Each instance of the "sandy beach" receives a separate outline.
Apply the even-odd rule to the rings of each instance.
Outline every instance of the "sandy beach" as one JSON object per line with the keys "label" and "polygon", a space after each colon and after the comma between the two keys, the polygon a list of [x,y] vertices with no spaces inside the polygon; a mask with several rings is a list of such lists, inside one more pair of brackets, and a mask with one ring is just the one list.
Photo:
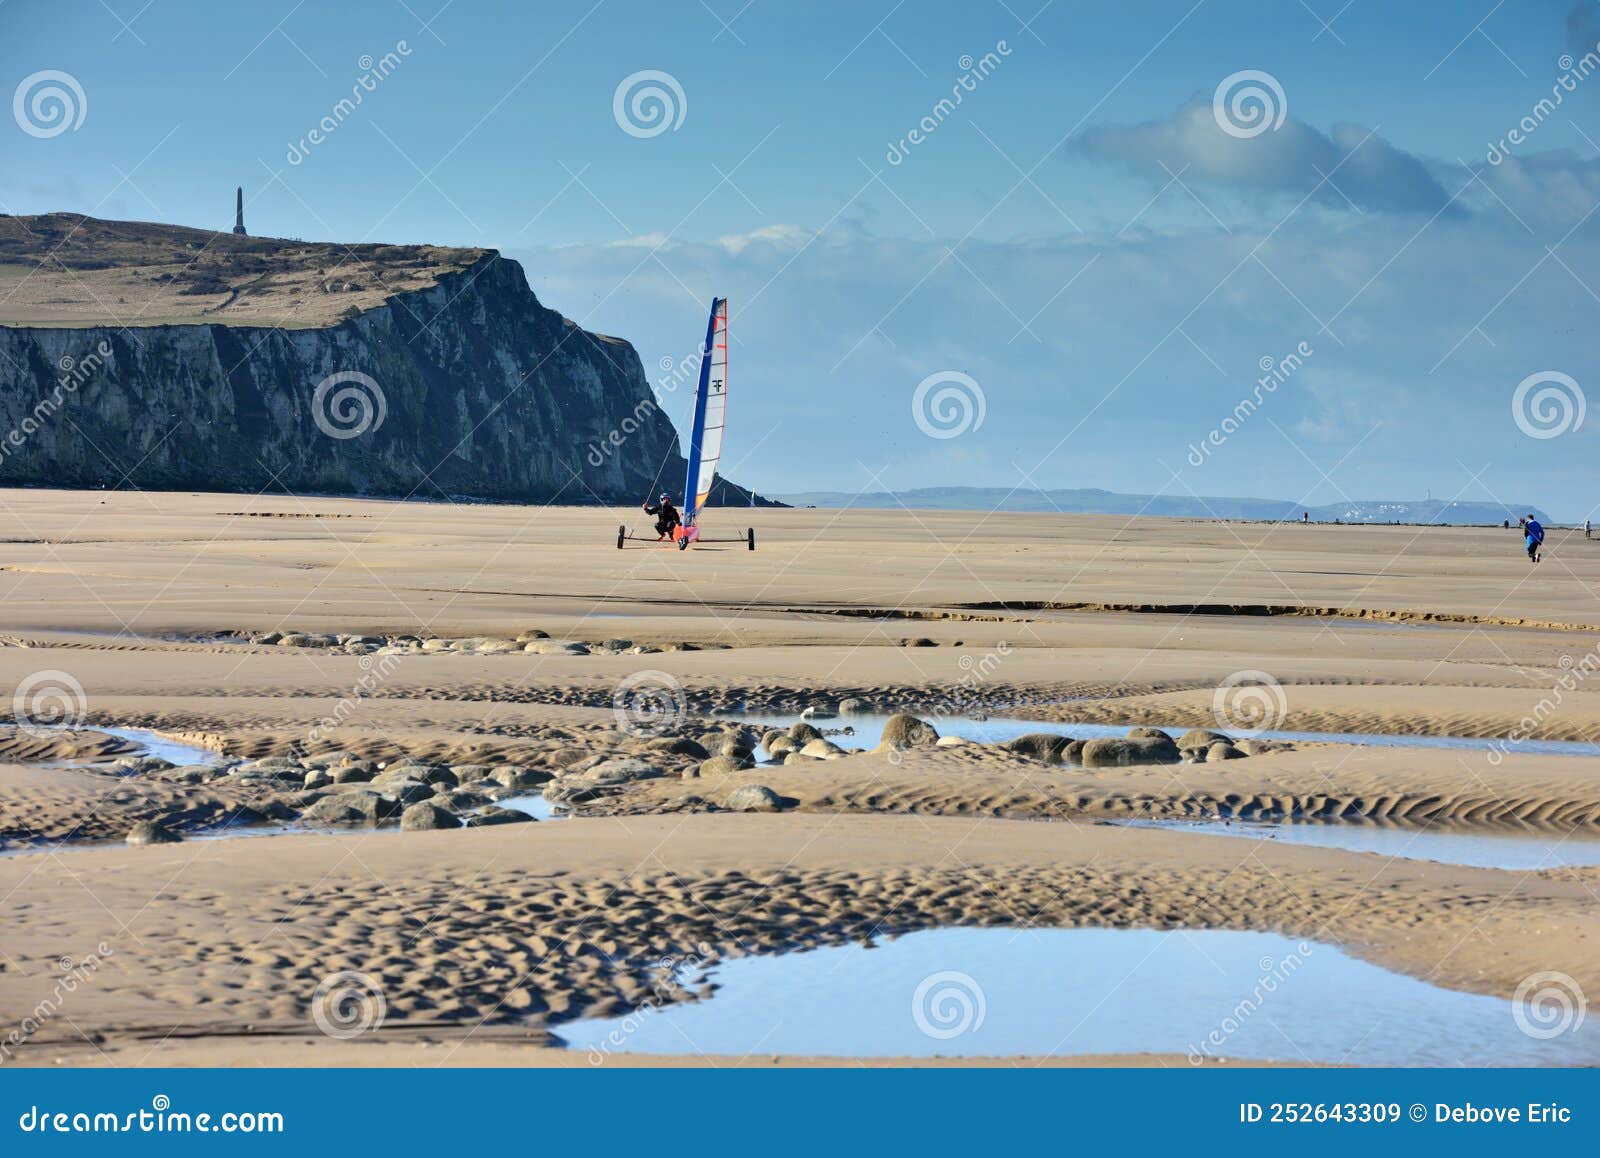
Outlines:
{"label": "sandy beach", "polygon": [[[1128,819],[1384,826],[1433,838],[1516,834],[1560,844],[1600,839],[1597,756],[1577,746],[1600,742],[1600,681],[1594,680],[1600,544],[1557,530],[1537,570],[1500,528],[1286,525],[926,511],[716,510],[707,524],[734,533],[755,525],[760,547],[615,548],[617,524],[643,525],[637,512],[295,498],[41,490],[8,492],[0,518],[1,666],[18,728],[0,737],[0,1021],[32,1027],[7,1058],[30,1065],[586,1065],[561,1039],[562,1024],[698,996],[660,983],[659,963],[689,954],[715,964],[951,928],[1245,931],[1309,941],[1439,989],[1507,1000],[1542,973],[1600,993],[1600,867],[1575,861],[1515,869],[1121,824]],[[880,716],[909,711],[951,738],[989,717],[1043,730],[1162,728],[1174,759],[1116,756],[970,739],[857,752],[846,734],[774,763],[770,729],[733,723],[734,715],[813,713],[818,730],[846,727],[851,697]],[[375,980],[384,1014],[348,1039],[319,1028],[319,984],[347,972]],[[1179,1052],[1066,1049],[1055,1056],[989,1057],[982,1064],[1189,1064]],[[751,1044],[750,1056],[616,1053],[607,1064],[828,1064]],[[95,729],[143,729],[210,753],[208,767],[140,765],[141,742]],[[542,795],[567,818],[453,827],[506,801]],[[47,1017],[34,1016],[71,961],[97,963]],[[431,803],[448,831],[397,831],[401,811]],[[183,839],[135,848],[123,839],[143,821]],[[376,824],[338,816],[342,794],[360,795]],[[1385,736],[1458,740],[1457,746],[1356,743]],[[1227,754],[1183,736],[1194,729],[1228,735]],[[1244,1063],[1325,1063],[1288,1049]],[[778,811],[738,811],[759,784]]]}

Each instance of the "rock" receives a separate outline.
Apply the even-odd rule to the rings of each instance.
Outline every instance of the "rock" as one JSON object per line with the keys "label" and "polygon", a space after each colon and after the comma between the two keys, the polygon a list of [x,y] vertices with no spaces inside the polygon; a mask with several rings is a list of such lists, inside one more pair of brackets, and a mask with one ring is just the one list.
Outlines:
{"label": "rock", "polygon": [[1206,750],[1206,762],[1245,758],[1247,754],[1231,743],[1225,742],[1211,744]]}
{"label": "rock", "polygon": [[274,756],[237,764],[230,770],[231,774],[242,774],[246,775],[260,773],[293,772],[298,777],[304,770],[304,765],[294,757]]}
{"label": "rock", "polygon": [[635,757],[618,757],[603,761],[578,774],[583,781],[597,785],[616,785],[661,777],[662,773],[659,766]]}
{"label": "rock", "polygon": [[808,723],[802,721],[794,724],[788,729],[788,735],[795,744],[802,746],[809,741],[823,737],[821,731]]}
{"label": "rock", "polygon": [[1234,742],[1236,748],[1246,755],[1258,755],[1273,752],[1282,752],[1295,750],[1293,744],[1285,741],[1276,741],[1260,739],[1251,737],[1238,740]]}
{"label": "rock", "polygon": [[549,655],[589,655],[591,650],[581,642],[547,639],[529,641],[523,648],[526,653]]}
{"label": "rock", "polygon": [[187,765],[183,766],[167,768],[153,774],[155,778],[164,782],[190,785],[209,782],[227,774],[225,770],[213,765]]}
{"label": "rock", "polygon": [[337,637],[320,633],[305,633],[291,632],[281,636],[275,646],[286,647],[311,648],[330,648],[338,645]]}
{"label": "rock", "polygon": [[1204,748],[1219,742],[1230,742],[1230,737],[1222,733],[1204,729],[1189,729],[1176,738],[1176,742],[1180,749],[1187,748]]}
{"label": "rock", "polygon": [[388,797],[402,806],[428,800],[435,795],[436,785],[414,780],[387,782],[380,786],[381,795]]}
{"label": "rock", "polygon": [[846,750],[824,738],[820,738],[808,742],[799,750],[802,756],[820,759],[833,759],[844,755]]}
{"label": "rock", "polygon": [[425,801],[412,804],[401,813],[400,822],[401,830],[414,831],[461,828],[461,821],[454,813],[434,802]]}
{"label": "rock", "polygon": [[451,786],[458,784],[458,779],[448,766],[441,765],[416,763],[408,763],[386,766],[383,771],[373,779],[374,784],[383,785],[408,780],[415,780],[427,784],[445,784]]}
{"label": "rock", "polygon": [[710,758],[700,763],[698,770],[701,776],[718,776],[731,774],[753,767],[753,762],[747,758],[743,759],[725,755],[719,755]]}
{"label": "rock", "polygon": [[554,777],[546,770],[516,765],[499,765],[491,769],[487,778],[505,788],[513,790],[523,790],[535,788],[550,781]]}
{"label": "rock", "polygon": [[838,705],[838,711],[840,715],[869,715],[875,713],[875,706],[867,699],[856,697],[848,697],[841,700]]}
{"label": "rock", "polygon": [[1063,762],[1062,752],[1072,741],[1072,737],[1047,733],[1029,733],[1007,742],[1004,746],[1009,751],[1051,764],[1059,764]]}
{"label": "rock", "polygon": [[131,846],[179,843],[182,838],[158,822],[151,820],[142,820],[135,823],[126,836],[126,842]]}
{"label": "rock", "polygon": [[536,822],[536,818],[523,811],[492,806],[466,819],[466,827],[482,827],[506,824]]}
{"label": "rock", "polygon": [[455,813],[465,812],[480,808],[492,802],[492,798],[484,793],[463,789],[440,788],[435,794],[431,803]]}
{"label": "rock", "polygon": [[108,765],[111,772],[121,775],[148,775],[173,769],[174,765],[163,758],[153,756],[121,757]]}
{"label": "rock", "polygon": [[939,738],[939,733],[933,726],[908,713],[897,713],[889,718],[885,723],[879,748],[908,748],[935,744]]}
{"label": "rock", "polygon": [[361,789],[325,796],[319,799],[302,813],[305,819],[326,824],[377,825],[380,821],[394,816],[400,809],[399,802],[369,790]]}
{"label": "rock", "polygon": [[1080,760],[1085,767],[1112,767],[1137,765],[1178,763],[1181,759],[1180,751],[1170,738],[1139,737],[1135,738],[1101,738],[1088,740],[1081,749]]}
{"label": "rock", "polygon": [[472,650],[479,654],[491,654],[520,653],[525,649],[523,645],[508,639],[493,638],[479,641]]}
{"label": "rock", "polygon": [[689,757],[699,760],[707,759],[711,754],[701,743],[686,737],[663,737],[651,742],[651,748],[672,755]]}
{"label": "rock", "polygon": [[730,811],[743,812],[780,812],[783,807],[782,798],[769,787],[755,784],[747,784],[734,789],[726,798],[725,805]]}
{"label": "rock", "polygon": [[1137,726],[1129,729],[1128,738],[1141,738],[1165,740],[1172,739],[1168,733],[1158,728],[1143,726]]}

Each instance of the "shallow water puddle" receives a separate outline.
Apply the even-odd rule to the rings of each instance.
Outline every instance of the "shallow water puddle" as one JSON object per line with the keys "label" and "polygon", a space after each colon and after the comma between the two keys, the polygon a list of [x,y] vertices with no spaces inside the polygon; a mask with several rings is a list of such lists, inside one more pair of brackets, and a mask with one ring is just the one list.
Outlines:
{"label": "shallow water puddle", "polygon": [[1130,827],[1156,828],[1235,838],[1252,839],[1374,853],[1395,858],[1428,860],[1465,866],[1520,871],[1531,871],[1563,866],[1600,866],[1600,835],[1551,832],[1531,828],[1466,832],[1447,828],[1413,828],[1352,821],[1298,823],[1164,819],[1137,819],[1113,822]]}
{"label": "shallow water puddle", "polygon": [[[1516,741],[1487,738],[1266,730],[1249,734],[1267,740],[1338,743],[1362,746],[1433,748],[1477,750],[1501,749],[1508,752],[1592,757],[1600,756],[1600,743],[1527,740]],[[955,735],[975,742],[1000,743],[1031,733],[1066,734],[1078,739],[1126,736],[1130,725],[1049,722],[993,717],[986,718],[930,715],[925,717],[942,735]],[[843,747],[870,749],[878,744],[887,715],[863,715],[808,721]],[[739,722],[785,728],[801,719],[798,714],[769,715],[750,714],[731,717]],[[853,736],[838,736],[831,733],[844,727],[853,730]],[[1186,729],[1168,728],[1175,733]]]}
{"label": "shallow water puddle", "polygon": [[222,753],[203,747],[184,743],[164,737],[144,729],[105,727],[87,727],[79,730],[94,731],[121,738],[139,745],[140,750],[138,755],[162,758],[177,766],[218,764],[224,759]]}
{"label": "shallow water puddle", "polygon": [[850,946],[728,961],[710,971],[717,992],[702,1001],[642,1008],[624,1017],[582,1020],[558,1026],[560,1037],[598,1066],[609,1053],[917,1057],[1169,1053],[1197,1060],[1212,1056],[1372,1065],[1587,1064],[1600,1063],[1600,1023],[1579,1024],[1547,1037],[1531,1036],[1552,1028],[1509,1000],[1441,989],[1354,958],[1333,947],[1270,934],[1218,931],[944,929],[911,934],[870,947]]}
{"label": "shallow water puddle", "polygon": [[525,795],[505,798],[494,803],[499,808],[525,812],[539,821],[559,820],[568,818],[570,814],[566,809],[558,809],[541,795]]}

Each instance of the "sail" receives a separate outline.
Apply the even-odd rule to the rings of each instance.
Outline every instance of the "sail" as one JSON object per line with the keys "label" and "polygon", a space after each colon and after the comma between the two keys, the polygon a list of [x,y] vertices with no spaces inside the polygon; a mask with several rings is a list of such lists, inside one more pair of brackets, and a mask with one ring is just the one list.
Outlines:
{"label": "sail", "polygon": [[721,455],[725,428],[728,350],[728,299],[713,299],[703,353],[691,434],[683,515],[685,524],[693,524],[698,513],[708,500]]}

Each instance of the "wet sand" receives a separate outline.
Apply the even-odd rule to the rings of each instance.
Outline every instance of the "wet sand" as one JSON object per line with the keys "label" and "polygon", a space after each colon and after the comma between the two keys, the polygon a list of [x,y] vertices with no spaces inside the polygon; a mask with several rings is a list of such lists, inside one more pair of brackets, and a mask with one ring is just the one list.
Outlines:
{"label": "wet sand", "polygon": [[[1317,744],[1216,763],[1094,768],[1049,764],[994,747],[917,748],[681,779],[694,760],[617,729],[616,690],[645,671],[682,689],[673,734],[716,744],[720,709],[826,706],[847,695],[930,713],[984,710],[1172,728],[1216,727],[1216,691],[1241,671],[1268,676],[1282,693],[1274,726],[1290,730],[1600,740],[1600,682],[1586,678],[1599,618],[1600,545],[1553,533],[1546,563],[1530,569],[1513,533],[1497,529],[1314,527],[933,512],[716,511],[717,527],[758,526],[760,549],[614,549],[619,512],[232,496],[9,491],[0,505],[1,673],[12,689],[57,672],[83,690],[73,718],[84,725],[153,728],[239,759],[343,750],[372,760],[520,766],[542,780],[595,755],[645,758],[666,774],[606,787],[567,820],[425,833],[360,829],[125,848],[119,840],[137,820],[157,820],[192,838],[245,809],[298,808],[297,788],[216,778],[186,784],[111,770],[116,750],[14,733],[0,739],[0,1024],[23,1023],[55,985],[61,959],[112,949],[103,966],[12,1052],[21,1064],[225,1064],[277,1056],[287,1064],[572,1064],[550,1046],[564,1018],[622,1012],[650,995],[649,964],[706,945],[712,956],[769,952],[947,925],[1264,930],[1322,939],[1373,962],[1451,988],[1509,997],[1530,974],[1556,970],[1599,993],[1595,869],[1497,871],[1096,824],[1128,816],[1303,814],[1460,829],[1517,823],[1553,833],[1600,831],[1600,793],[1592,759]],[[319,981],[347,969],[378,979],[387,1015],[355,1041],[320,1035],[314,1015]],[[592,653],[385,651],[395,637],[513,641],[533,631],[588,644]],[[789,801],[781,816],[726,812],[732,790],[754,782]],[[355,648],[250,643],[252,632],[371,635]],[[1339,617],[1282,614],[1293,607],[1340,610]]]}

